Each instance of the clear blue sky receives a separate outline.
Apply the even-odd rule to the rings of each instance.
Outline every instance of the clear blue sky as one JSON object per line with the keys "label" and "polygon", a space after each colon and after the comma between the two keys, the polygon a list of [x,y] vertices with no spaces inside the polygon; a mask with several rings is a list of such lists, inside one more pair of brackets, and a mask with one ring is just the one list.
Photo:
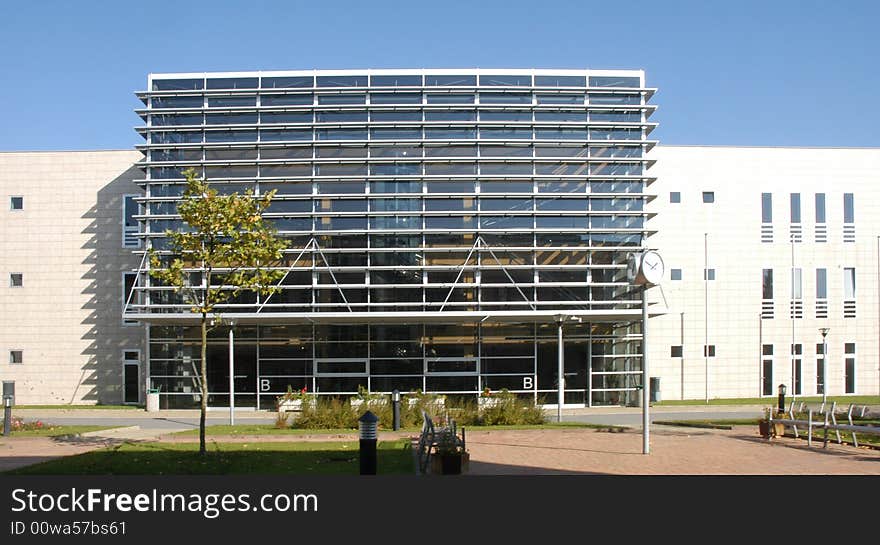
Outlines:
{"label": "clear blue sky", "polygon": [[805,1],[590,1],[520,0],[300,1],[49,1],[8,3],[0,21],[0,150],[129,149],[141,140],[131,128],[141,121],[131,110],[141,105],[132,92],[144,89],[148,72],[342,68],[451,68],[455,67],[570,68],[645,68],[649,85],[658,87],[656,120],[662,125],[653,135],[668,144],[880,147],[880,116],[876,105],[880,84],[880,2],[875,0],[831,2]]}

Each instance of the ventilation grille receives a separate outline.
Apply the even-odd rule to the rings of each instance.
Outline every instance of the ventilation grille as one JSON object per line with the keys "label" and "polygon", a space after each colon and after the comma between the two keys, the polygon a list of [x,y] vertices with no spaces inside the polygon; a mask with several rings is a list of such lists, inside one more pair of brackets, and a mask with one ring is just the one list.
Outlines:
{"label": "ventilation grille", "polygon": [[844,224],[843,229],[843,243],[855,243],[855,224]]}
{"label": "ventilation grille", "polygon": [[852,300],[853,301],[844,301],[844,318],[856,318],[856,301]]}
{"label": "ventilation grille", "polygon": [[794,300],[790,302],[790,317],[793,319],[799,319],[803,318],[803,302],[799,300]]}
{"label": "ventilation grille", "polygon": [[815,227],[815,243],[827,243],[827,225],[823,224],[817,224]]}
{"label": "ventilation grille", "polygon": [[761,310],[761,319],[774,319],[774,304],[772,300],[763,300]]}
{"label": "ventilation grille", "polygon": [[803,240],[803,235],[802,226],[799,224],[791,224],[790,227],[790,241],[796,243],[801,243]]}
{"label": "ventilation grille", "polygon": [[773,243],[773,228],[772,224],[762,224],[761,229],[761,243]]}
{"label": "ventilation grille", "polygon": [[828,317],[828,304],[827,300],[816,300],[815,315],[817,319],[823,319]]}

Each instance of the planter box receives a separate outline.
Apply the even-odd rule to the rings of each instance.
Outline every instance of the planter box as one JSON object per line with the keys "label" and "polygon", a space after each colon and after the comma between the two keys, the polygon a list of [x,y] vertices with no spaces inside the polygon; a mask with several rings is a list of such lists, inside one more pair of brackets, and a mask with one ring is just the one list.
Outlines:
{"label": "planter box", "polygon": [[495,407],[501,404],[502,399],[495,397],[478,397],[478,407],[482,408],[491,407]]}
{"label": "planter box", "polygon": [[469,453],[463,451],[462,453],[446,454],[436,454],[431,457],[431,473],[437,475],[459,475],[467,472],[469,464]]}
{"label": "planter box", "polygon": [[[429,402],[425,404],[429,407],[436,407],[441,408],[445,407],[445,398],[437,398],[429,401]],[[419,398],[407,397],[406,400],[409,407],[415,407],[419,402]]]}
{"label": "planter box", "polygon": [[[300,399],[295,399],[293,400],[286,400],[281,402],[277,404],[277,410],[280,412],[298,412],[302,410],[303,406],[304,400]],[[306,403],[312,404],[315,402],[312,400],[307,400]]]}
{"label": "planter box", "polygon": [[365,404],[367,407],[371,406],[384,405],[388,405],[390,402],[388,396],[382,396],[384,397],[373,399],[365,400],[358,398],[350,398],[350,405],[352,408],[356,408],[360,407]]}
{"label": "planter box", "polygon": [[761,436],[765,438],[776,437],[780,437],[784,436],[785,428],[783,424],[778,423],[774,422],[771,429],[770,423],[765,420],[759,420],[759,432]]}

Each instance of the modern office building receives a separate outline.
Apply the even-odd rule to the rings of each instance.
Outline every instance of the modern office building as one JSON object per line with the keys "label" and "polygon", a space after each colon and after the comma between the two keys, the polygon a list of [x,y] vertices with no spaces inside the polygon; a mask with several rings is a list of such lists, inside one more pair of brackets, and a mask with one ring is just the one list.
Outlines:
{"label": "modern office building", "polygon": [[775,396],[779,382],[796,395],[880,394],[880,222],[877,208],[880,149],[835,149],[659,146],[651,138],[652,93],[641,71],[545,70],[366,70],[240,73],[153,74],[141,97],[144,143],[137,151],[0,153],[0,191],[8,201],[0,222],[5,284],[0,291],[0,345],[7,356],[0,379],[16,381],[17,403],[139,403],[147,387],[160,388],[162,408],[198,406],[198,326],[187,305],[149,276],[144,249],[169,252],[164,230],[180,227],[175,208],[184,188],[182,169],[196,167],[220,192],[277,192],[267,215],[287,242],[281,291],[267,298],[243,295],[220,309],[222,317],[212,332],[208,360],[212,407],[229,404],[229,329],[232,321],[235,406],[267,409],[288,386],[330,395],[398,389],[469,395],[502,388],[557,404],[558,332],[562,322],[565,406],[636,403],[642,368],[641,288],[630,284],[625,271],[629,255],[645,248],[658,249],[666,264],[665,282],[649,290],[649,375],[659,377],[662,399]]}
{"label": "modern office building", "polygon": [[[145,159],[141,222],[142,247],[169,252],[165,230],[180,228],[175,206],[184,188],[182,170],[193,167],[221,192],[277,192],[267,215],[288,244],[281,292],[265,298],[245,294],[218,308],[217,343],[209,348],[211,404],[227,406],[229,393],[227,328],[234,323],[235,405],[266,408],[290,386],[325,394],[353,394],[359,387],[382,392],[419,390],[452,394],[471,394],[504,388],[557,403],[557,322],[565,322],[565,405],[620,403],[633,394],[641,379],[641,293],[625,280],[628,254],[647,244],[648,160],[652,88],[646,88],[642,71],[542,70],[379,70],[189,74],[152,74],[147,91],[141,92]],[[197,403],[198,328],[188,303],[150,278],[145,260],[126,317],[149,324],[149,369],[151,386],[161,390],[162,407],[191,407]]]}

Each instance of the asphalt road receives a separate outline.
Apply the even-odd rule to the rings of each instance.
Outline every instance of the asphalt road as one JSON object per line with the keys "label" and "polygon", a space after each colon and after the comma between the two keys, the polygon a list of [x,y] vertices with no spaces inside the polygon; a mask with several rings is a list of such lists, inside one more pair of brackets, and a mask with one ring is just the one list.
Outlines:
{"label": "asphalt road", "polygon": [[[138,426],[142,429],[171,430],[178,430],[182,428],[197,428],[199,423],[198,416],[154,416],[139,412],[130,416],[118,415],[110,416],[100,415],[101,411],[95,410],[92,415],[85,416],[81,413],[76,415],[51,414],[47,415],[28,414],[24,419],[31,420],[41,419],[59,425]],[[759,418],[762,412],[756,409],[721,407],[703,411],[697,410],[677,411],[671,408],[651,409],[651,420],[687,420]],[[592,413],[563,415],[563,421],[636,427],[641,427],[642,414],[640,409],[621,409],[619,413],[605,409],[600,412]],[[272,424],[275,420],[275,412],[237,412],[235,418],[236,424]],[[229,416],[227,412],[209,412],[207,420],[208,425],[229,424]],[[551,411],[548,415],[548,421],[555,422],[555,413]]]}

